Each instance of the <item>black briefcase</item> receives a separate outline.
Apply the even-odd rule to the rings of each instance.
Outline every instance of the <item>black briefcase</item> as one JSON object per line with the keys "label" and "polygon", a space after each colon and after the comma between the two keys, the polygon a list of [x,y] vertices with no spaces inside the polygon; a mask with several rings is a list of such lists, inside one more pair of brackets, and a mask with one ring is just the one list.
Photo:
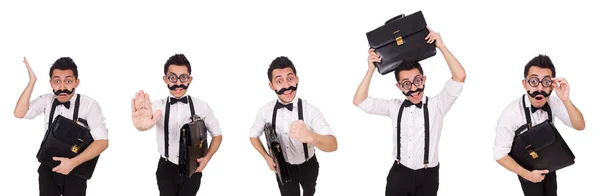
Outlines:
{"label": "black briefcase", "polygon": [[567,144],[563,139],[555,127],[550,121],[547,120],[537,125],[532,127],[527,131],[516,136],[513,142],[513,145],[509,154],[516,162],[526,169],[531,170],[543,170],[547,169],[551,172],[561,169],[574,164],[575,156]]}
{"label": "black briefcase", "polygon": [[425,19],[421,11],[406,16],[402,14],[386,21],[384,25],[377,28],[367,33],[366,34],[369,44],[381,58],[381,63],[375,63],[379,73],[383,75],[392,72],[404,61],[420,61],[436,55],[436,50],[435,43],[430,44],[426,42],[425,38],[429,33]]}
{"label": "black briefcase", "polygon": [[[52,122],[46,134],[36,157],[40,163],[53,168],[59,165],[61,161],[54,161],[52,157],[58,157],[73,158],[85,150],[94,140],[91,135],[89,129],[68,118],[58,115]],[[90,179],[92,176],[96,166],[99,156],[94,158],[81,164],[73,169],[69,174],[71,174],[86,179]]]}
{"label": "black briefcase", "polygon": [[273,160],[276,164],[277,176],[281,184],[290,183],[291,179],[290,172],[285,160],[286,151],[283,149],[285,149],[274,128],[270,123],[265,123],[264,130],[266,139],[270,154]]}
{"label": "black briefcase", "polygon": [[194,174],[199,165],[197,158],[205,157],[208,149],[207,138],[207,130],[204,122],[198,115],[193,115],[191,122],[184,125],[180,130],[180,143],[179,148],[180,152],[179,161],[179,170],[181,175],[184,175],[189,178]]}

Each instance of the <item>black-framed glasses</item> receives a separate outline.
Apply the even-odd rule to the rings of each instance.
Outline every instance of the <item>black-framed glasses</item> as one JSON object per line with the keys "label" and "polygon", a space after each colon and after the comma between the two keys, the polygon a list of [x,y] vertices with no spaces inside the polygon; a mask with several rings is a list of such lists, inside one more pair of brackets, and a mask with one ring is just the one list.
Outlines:
{"label": "black-framed glasses", "polygon": [[167,78],[171,83],[176,83],[178,80],[182,82],[183,83],[187,82],[189,80],[190,76],[187,74],[183,74],[178,76],[174,73],[172,73],[168,75]]}
{"label": "black-framed glasses", "polygon": [[417,87],[422,85],[423,83],[423,77],[419,75],[418,75],[416,76],[415,76],[412,82],[407,80],[400,83],[402,88],[407,89],[405,90],[410,90],[412,87],[412,85],[418,86]]}
{"label": "black-framed glasses", "polygon": [[541,83],[543,87],[550,87],[552,84],[552,78],[549,76],[547,76],[542,79],[540,81],[540,79],[536,77],[532,77],[528,79],[527,78],[527,83],[532,87],[538,87],[540,83]]}

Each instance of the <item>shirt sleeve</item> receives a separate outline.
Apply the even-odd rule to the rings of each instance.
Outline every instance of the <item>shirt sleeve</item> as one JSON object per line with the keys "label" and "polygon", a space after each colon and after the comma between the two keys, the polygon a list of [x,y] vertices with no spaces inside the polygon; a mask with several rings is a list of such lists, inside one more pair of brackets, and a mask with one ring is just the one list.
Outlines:
{"label": "shirt sleeve", "polygon": [[564,103],[557,97],[553,96],[550,96],[549,100],[549,104],[554,118],[554,116],[561,120],[565,125],[570,127],[574,129]]}
{"label": "shirt sleeve", "polygon": [[314,132],[321,135],[330,135],[335,136],[324,116],[320,111],[320,110],[312,105],[308,104],[306,104],[308,110],[307,115],[310,119],[307,124],[307,128],[308,128]]}
{"label": "shirt sleeve", "polygon": [[43,94],[45,95],[41,95],[33,100],[29,102],[29,107],[24,117],[22,118],[29,119],[33,119],[45,112],[45,109],[50,103],[51,105],[52,97],[50,94]]}
{"label": "shirt sleeve", "polygon": [[256,116],[255,121],[251,127],[249,137],[252,138],[256,138],[260,137],[263,133],[264,131],[264,127],[266,123],[266,115],[265,117],[266,106],[263,106],[259,111]]}
{"label": "shirt sleeve", "polygon": [[100,106],[97,101],[91,99],[91,101],[86,111],[87,111],[86,120],[89,126],[91,135],[94,140],[108,140],[108,130],[106,126],[105,119],[104,115],[103,117],[103,112]]}
{"label": "shirt sleeve", "polygon": [[384,116],[390,116],[389,108],[391,104],[390,105],[391,100],[387,100],[378,98],[374,98],[369,96],[362,102],[358,105],[359,108],[365,112],[369,114],[374,114]]}
{"label": "shirt sleeve", "polygon": [[509,154],[511,149],[513,140],[514,140],[515,132],[518,128],[515,122],[516,118],[520,116],[515,110],[509,107],[510,108],[506,108],[500,116],[497,122],[495,139],[493,149],[494,155],[494,159],[496,160],[500,159]]}
{"label": "shirt sleeve", "polygon": [[222,135],[222,131],[218,119],[216,118],[212,109],[207,103],[205,103],[203,108],[199,111],[202,111],[202,116],[204,116],[204,121],[208,130],[209,134],[210,132],[211,137],[221,136]]}
{"label": "shirt sleeve", "polygon": [[449,79],[442,90],[439,94],[435,96],[439,104],[438,105],[439,112],[443,115],[444,115],[448,112],[462,92],[464,82],[458,82],[451,79]]}

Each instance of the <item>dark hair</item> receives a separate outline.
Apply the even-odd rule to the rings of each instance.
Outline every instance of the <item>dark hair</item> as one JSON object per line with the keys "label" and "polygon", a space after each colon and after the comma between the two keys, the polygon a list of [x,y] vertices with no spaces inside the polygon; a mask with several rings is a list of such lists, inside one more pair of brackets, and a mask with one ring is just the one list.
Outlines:
{"label": "dark hair", "polygon": [[525,65],[524,74],[524,78],[526,78],[529,72],[529,69],[533,66],[550,69],[552,73],[552,77],[556,77],[555,68],[551,60],[548,56],[540,54],[539,55],[533,58]]}
{"label": "dark hair", "polygon": [[70,57],[61,57],[54,62],[50,69],[49,74],[50,78],[52,78],[52,76],[54,69],[65,70],[71,70],[73,73],[76,79],[78,78],[78,73],[77,66],[74,62]]}
{"label": "dark hair", "polygon": [[189,74],[191,74],[191,65],[187,58],[182,54],[175,54],[168,59],[164,65],[164,73],[166,76],[169,66],[172,65],[186,66],[188,70]]}
{"label": "dark hair", "polygon": [[395,70],[394,72],[397,83],[400,79],[399,73],[402,71],[406,71],[411,70],[417,68],[421,75],[423,75],[423,70],[421,66],[418,62],[414,61],[403,61]]}
{"label": "dark hair", "polygon": [[282,56],[275,58],[271,63],[268,69],[268,75],[269,81],[272,81],[272,75],[273,70],[278,69],[291,68],[294,74],[297,75],[297,73],[295,67],[291,61],[286,57],[285,56]]}

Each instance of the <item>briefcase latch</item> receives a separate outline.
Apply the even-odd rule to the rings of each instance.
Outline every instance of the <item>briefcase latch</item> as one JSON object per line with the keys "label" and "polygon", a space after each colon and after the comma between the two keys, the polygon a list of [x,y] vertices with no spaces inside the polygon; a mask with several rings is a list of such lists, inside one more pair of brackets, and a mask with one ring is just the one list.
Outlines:
{"label": "briefcase latch", "polygon": [[539,157],[537,153],[533,150],[531,145],[529,145],[525,147],[527,148],[525,149],[528,149],[530,155],[533,159],[537,159]]}
{"label": "briefcase latch", "polygon": [[71,151],[74,153],[78,153],[79,149],[80,149],[81,145],[83,142],[84,141],[78,138],[76,144],[72,146]]}
{"label": "briefcase latch", "polygon": [[396,42],[398,46],[403,45],[404,41],[403,43],[403,39],[402,36],[398,33],[401,31],[397,30],[394,33]]}
{"label": "briefcase latch", "polygon": [[530,155],[533,159],[537,159],[538,158],[538,154],[534,151],[532,151],[531,150]]}

